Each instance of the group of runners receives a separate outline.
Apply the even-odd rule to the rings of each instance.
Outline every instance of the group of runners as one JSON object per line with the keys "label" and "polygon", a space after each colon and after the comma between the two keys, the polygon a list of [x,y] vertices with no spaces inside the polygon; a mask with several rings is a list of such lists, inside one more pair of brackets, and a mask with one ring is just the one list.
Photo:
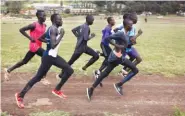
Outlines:
{"label": "group of runners", "polygon": [[[53,65],[61,69],[61,73],[57,76],[60,80],[56,87],[51,91],[54,95],[64,99],[68,97],[60,90],[74,72],[73,68],[70,66],[84,53],[92,56],[88,61],[82,68],[84,71],[90,66],[96,62],[100,57],[104,57],[104,60],[99,68],[93,72],[95,80],[93,84],[88,88],[86,90],[88,99],[91,100],[93,93],[95,89],[98,85],[103,86],[102,80],[109,75],[113,69],[119,65],[123,65],[123,69],[120,72],[122,79],[113,85],[117,93],[123,96],[123,91],[122,86],[139,72],[138,68],[136,67],[142,60],[137,50],[132,46],[136,44],[137,39],[142,33],[141,28],[137,33],[134,26],[137,22],[138,18],[136,13],[127,13],[123,15],[123,20],[120,25],[116,26],[114,29],[115,21],[114,17],[107,17],[107,23],[108,23],[102,31],[102,39],[100,45],[102,52],[97,51],[87,45],[88,41],[95,37],[96,35],[90,31],[90,25],[93,25],[94,19],[93,15],[87,15],[85,23],[72,29],[72,33],[76,36],[77,40],[76,46],[73,54],[68,62],[58,55],[58,51],[62,40],[64,36],[65,32],[62,26],[63,23],[61,15],[57,14],[52,14],[50,19],[52,24],[46,31],[46,26],[44,23],[46,20],[46,13],[42,10],[37,10],[36,15],[39,20],[20,29],[20,31],[24,36],[30,40],[29,50],[23,59],[14,65],[6,69],[5,70],[5,79],[9,80],[10,73],[15,69],[20,67],[28,63],[35,55],[41,56],[41,63],[39,68],[37,72],[33,78],[29,81],[21,91],[15,94],[16,102],[19,108],[24,108],[23,98],[26,94],[36,83],[40,81],[44,84],[49,84],[51,83],[47,80],[45,78],[52,65]],[[42,47],[42,43],[46,43],[46,51]],[[25,32],[29,30],[30,31],[29,35]],[[125,57],[129,55],[129,59]]]}

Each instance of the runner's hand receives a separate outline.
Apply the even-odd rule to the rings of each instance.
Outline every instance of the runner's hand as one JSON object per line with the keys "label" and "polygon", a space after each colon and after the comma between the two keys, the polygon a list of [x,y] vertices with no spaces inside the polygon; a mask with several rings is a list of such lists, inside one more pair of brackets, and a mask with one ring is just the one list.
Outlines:
{"label": "runner's hand", "polygon": [[93,33],[91,33],[91,38],[94,38],[96,35]]}
{"label": "runner's hand", "polygon": [[131,38],[130,40],[133,45],[136,44],[136,39],[135,38]]}
{"label": "runner's hand", "polygon": [[60,31],[60,35],[63,36],[64,36],[65,32],[63,28],[61,28]]}

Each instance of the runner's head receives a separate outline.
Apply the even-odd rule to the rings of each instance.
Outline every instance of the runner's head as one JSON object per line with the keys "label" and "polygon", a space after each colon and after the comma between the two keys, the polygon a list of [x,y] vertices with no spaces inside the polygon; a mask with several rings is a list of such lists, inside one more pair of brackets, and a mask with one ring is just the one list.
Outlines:
{"label": "runner's head", "polygon": [[114,26],[115,25],[115,21],[113,17],[108,17],[107,20],[108,24],[111,24],[109,25]]}
{"label": "runner's head", "polygon": [[87,15],[86,18],[86,22],[88,25],[92,25],[94,21],[94,17],[91,15]]}
{"label": "runner's head", "polygon": [[41,21],[41,23],[45,22],[46,18],[46,14],[45,14],[44,10],[37,10],[36,15],[40,23]]}
{"label": "runner's head", "polygon": [[126,31],[130,31],[132,29],[133,21],[129,19],[125,19],[123,22],[124,27]]}
{"label": "runner's head", "polygon": [[129,16],[129,20],[130,18],[133,22],[133,24],[136,24],[138,19],[137,14],[138,13],[133,12],[135,13],[131,13]]}
{"label": "runner's head", "polygon": [[57,27],[62,26],[63,22],[61,16],[59,14],[55,13],[51,15],[51,20],[52,24],[56,24]]}
{"label": "runner's head", "polygon": [[123,20],[127,19],[129,17],[130,13],[125,13],[123,16]]}

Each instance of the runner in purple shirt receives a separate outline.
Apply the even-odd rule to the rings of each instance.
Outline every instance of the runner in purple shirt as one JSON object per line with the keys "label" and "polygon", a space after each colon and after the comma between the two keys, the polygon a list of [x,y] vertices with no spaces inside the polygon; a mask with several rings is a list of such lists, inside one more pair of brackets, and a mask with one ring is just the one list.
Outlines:
{"label": "runner in purple shirt", "polygon": [[[110,53],[112,50],[110,46],[109,45],[109,41],[107,39],[108,36],[112,35],[112,28],[115,24],[115,21],[113,17],[108,17],[107,20],[108,24],[102,31],[102,39],[100,44],[101,50],[102,48],[103,55],[105,59],[102,64],[100,68],[99,69],[94,71],[94,75],[95,79],[97,79],[100,73],[101,72],[105,69],[108,64],[108,57]],[[102,86],[102,84],[99,85]]]}

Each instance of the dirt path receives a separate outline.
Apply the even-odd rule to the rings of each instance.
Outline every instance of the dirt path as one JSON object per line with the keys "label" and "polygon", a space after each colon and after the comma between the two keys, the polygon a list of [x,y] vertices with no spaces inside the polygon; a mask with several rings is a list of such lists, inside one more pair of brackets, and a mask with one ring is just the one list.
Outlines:
{"label": "dirt path", "polygon": [[124,85],[124,96],[119,96],[115,91],[112,84],[120,79],[120,77],[110,77],[104,80],[104,87],[102,88],[99,87],[95,90],[93,98],[91,102],[87,100],[85,88],[92,84],[93,79],[86,77],[80,79],[74,76],[69,81],[63,88],[65,94],[68,95],[68,99],[64,100],[54,96],[51,94],[51,90],[55,87],[56,81],[54,73],[50,73],[47,78],[53,83],[49,86],[45,86],[40,83],[36,84],[30,92],[26,96],[24,100],[26,108],[24,109],[20,109],[16,106],[15,101],[14,94],[22,89],[23,87],[33,74],[21,73],[13,73],[11,77],[11,81],[5,82],[2,77],[1,90],[1,99],[2,111],[6,111],[15,116],[25,116],[32,112],[45,111],[62,110],[80,116],[101,116],[105,112],[120,114],[124,114],[124,116],[166,116],[173,115],[174,111],[174,106],[177,106],[184,110],[185,110],[185,77],[173,78],[165,78],[160,76],[144,75],[146,76],[140,75],[136,77],[128,83]]}

